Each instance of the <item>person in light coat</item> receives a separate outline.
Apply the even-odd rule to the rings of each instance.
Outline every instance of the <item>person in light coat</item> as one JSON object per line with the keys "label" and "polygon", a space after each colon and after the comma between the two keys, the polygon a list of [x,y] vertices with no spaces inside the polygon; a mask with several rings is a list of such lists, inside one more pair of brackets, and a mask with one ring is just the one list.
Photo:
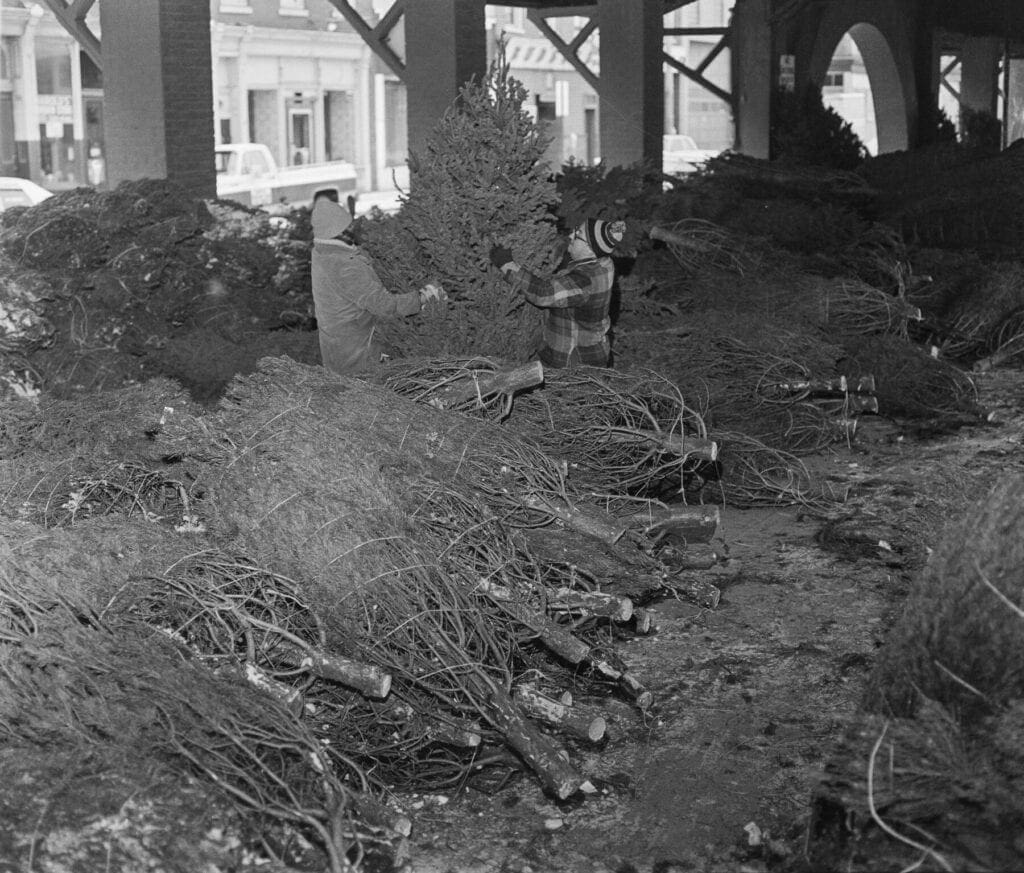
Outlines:
{"label": "person in light coat", "polygon": [[323,367],[335,373],[348,374],[365,372],[381,361],[381,348],[373,340],[377,319],[409,316],[420,312],[423,306],[431,302],[444,302],[447,298],[441,287],[430,283],[419,290],[395,295],[384,287],[369,256],[354,243],[350,229],[353,220],[350,212],[332,200],[319,198],[312,209],[313,244],[311,262],[312,291]]}

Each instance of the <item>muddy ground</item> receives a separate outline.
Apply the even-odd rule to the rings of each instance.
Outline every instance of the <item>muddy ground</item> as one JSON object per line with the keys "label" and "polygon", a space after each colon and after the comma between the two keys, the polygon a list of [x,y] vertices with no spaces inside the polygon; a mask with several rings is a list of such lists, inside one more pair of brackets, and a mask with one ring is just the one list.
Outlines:
{"label": "muddy ground", "polygon": [[[400,797],[398,802],[418,809],[407,870],[417,873],[536,873],[668,873],[685,870],[820,870],[822,850],[835,859],[842,847],[815,847],[810,798],[860,701],[866,676],[902,604],[911,577],[941,536],[949,506],[978,499],[996,477],[1024,467],[1024,371],[1002,370],[978,379],[982,402],[996,413],[998,423],[935,438],[919,438],[883,417],[862,418],[856,445],[821,456],[816,463],[829,480],[850,488],[849,501],[828,519],[797,507],[736,510],[724,506],[717,544],[729,559],[709,574],[724,594],[713,612],[676,599],[653,604],[658,632],[622,644],[622,655],[657,697],[649,718],[640,720],[629,706],[612,700],[590,701],[608,715],[609,731],[604,746],[580,753],[600,793],[562,806],[545,797],[527,777],[496,791],[468,789],[460,796]],[[843,528],[858,535],[828,537]],[[876,541],[859,534],[878,532]]]}

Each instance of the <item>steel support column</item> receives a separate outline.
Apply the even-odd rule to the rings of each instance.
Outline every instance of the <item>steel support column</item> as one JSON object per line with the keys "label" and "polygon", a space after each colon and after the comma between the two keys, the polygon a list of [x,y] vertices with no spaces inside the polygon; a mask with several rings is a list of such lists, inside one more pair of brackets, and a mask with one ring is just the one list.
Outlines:
{"label": "steel support column", "polygon": [[214,130],[209,0],[104,0],[100,5],[104,85],[104,122],[106,134],[108,179],[112,187],[123,181],[145,178],[164,178],[180,184],[196,196],[215,196]]}
{"label": "steel support column", "polygon": [[769,14],[769,0],[738,0],[733,12],[731,29],[733,84],[732,88],[735,137],[734,147],[737,152],[764,159],[769,158],[770,146],[771,101],[774,80],[777,75],[773,53],[772,32]]}
{"label": "steel support column", "polygon": [[416,0],[406,5],[404,18],[406,47],[405,76],[408,104],[407,112],[409,149],[411,153],[422,153],[431,132],[458,95],[460,88],[472,78],[483,80],[488,70],[485,7],[483,0]]}
{"label": "steel support column", "polygon": [[661,167],[664,114],[663,91],[663,3],[656,0],[598,0],[598,19],[600,38],[600,130],[602,159],[609,166],[628,165],[643,161]]}

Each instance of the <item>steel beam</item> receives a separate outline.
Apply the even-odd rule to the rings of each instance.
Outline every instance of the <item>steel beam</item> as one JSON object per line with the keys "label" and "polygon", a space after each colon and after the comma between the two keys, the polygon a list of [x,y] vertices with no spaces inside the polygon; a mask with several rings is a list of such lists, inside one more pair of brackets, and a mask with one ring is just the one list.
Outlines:
{"label": "steel beam", "polygon": [[100,40],[92,31],[86,22],[86,16],[97,0],[74,0],[70,3],[60,0],[42,0],[42,1],[68,33],[75,39],[97,67],[102,69],[102,54]]}
{"label": "steel beam", "polygon": [[340,13],[374,53],[382,60],[401,81],[406,81],[406,67],[404,62],[391,48],[387,41],[389,35],[405,12],[406,0],[396,0],[377,24],[372,27],[351,4],[348,0],[329,0],[330,4]]}

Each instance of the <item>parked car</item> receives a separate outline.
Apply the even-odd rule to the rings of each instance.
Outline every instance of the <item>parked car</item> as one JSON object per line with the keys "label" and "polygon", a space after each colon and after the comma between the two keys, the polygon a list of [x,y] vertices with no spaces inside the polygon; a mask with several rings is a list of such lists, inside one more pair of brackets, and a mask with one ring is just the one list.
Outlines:
{"label": "parked car", "polygon": [[318,197],[325,196],[343,204],[356,190],[356,171],[351,163],[340,161],[280,168],[266,145],[255,143],[222,144],[216,148],[217,194],[219,198],[235,201],[247,206],[258,207],[274,212],[294,207],[311,205]]}
{"label": "parked car", "polygon": [[6,177],[0,177],[0,212],[15,206],[32,206],[52,196],[52,193],[30,180],[19,177]]}
{"label": "parked car", "polygon": [[663,173],[670,175],[676,175],[696,172],[704,163],[717,155],[717,151],[700,148],[691,136],[683,134],[668,134],[663,136]]}

